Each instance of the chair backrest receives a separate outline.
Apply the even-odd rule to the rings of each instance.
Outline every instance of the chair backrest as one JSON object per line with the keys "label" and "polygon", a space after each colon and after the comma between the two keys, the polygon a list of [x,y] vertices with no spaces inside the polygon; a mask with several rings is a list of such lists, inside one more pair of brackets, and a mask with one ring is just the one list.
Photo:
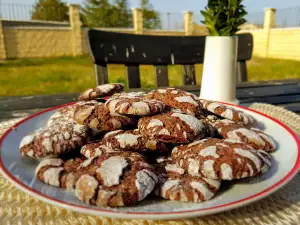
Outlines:
{"label": "chair backrest", "polygon": [[[88,31],[88,36],[90,47],[90,51],[95,67],[97,85],[101,84],[108,83],[107,64],[125,64],[128,84],[128,88],[141,88],[139,68],[139,64],[154,65],[155,69],[156,86],[169,86],[168,77],[168,72],[167,65],[174,64],[181,64],[183,67],[183,85],[196,85],[194,64],[202,64],[204,59],[205,36],[163,36],[141,35],[130,34],[102,31],[92,29]],[[248,33],[238,34],[239,38],[238,51],[238,81],[247,81],[247,76],[246,61],[252,58],[253,43],[253,39],[252,35]]]}

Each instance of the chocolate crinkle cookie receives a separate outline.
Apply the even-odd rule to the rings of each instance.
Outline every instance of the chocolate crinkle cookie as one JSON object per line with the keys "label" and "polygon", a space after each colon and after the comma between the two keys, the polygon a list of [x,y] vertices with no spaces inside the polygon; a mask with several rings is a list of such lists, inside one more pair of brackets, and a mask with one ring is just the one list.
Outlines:
{"label": "chocolate crinkle cookie", "polygon": [[97,141],[99,142],[95,142],[89,143],[85,145],[81,148],[80,153],[87,158],[92,158],[97,156],[101,156],[101,155],[113,152],[117,152],[117,150],[113,149],[110,148],[106,146],[103,142],[104,141]]}
{"label": "chocolate crinkle cookie", "polygon": [[76,181],[78,180],[80,176],[88,172],[87,168],[82,166],[86,159],[83,157],[77,157],[79,158],[70,159],[66,161],[60,158],[53,158],[45,159],[40,162],[36,170],[36,177],[41,181],[52,186],[64,188],[70,190],[74,190]]}
{"label": "chocolate crinkle cookie", "polygon": [[138,98],[139,97],[145,97],[146,93],[144,92],[122,92],[120,93],[116,93],[111,96],[111,98],[115,98],[122,97],[126,98],[130,97],[128,98],[134,97]]}
{"label": "chocolate crinkle cookie", "polygon": [[152,167],[146,162],[142,156],[137,153],[127,152],[122,152],[114,153],[112,152],[85,160],[81,158],[77,158],[64,161],[59,158],[46,159],[39,164],[36,171],[36,175],[38,179],[50,185],[69,189],[74,191],[74,194],[81,200],[88,204],[100,206],[120,206],[133,205],[137,202],[142,200],[148,196],[153,190],[157,182],[157,177]]}
{"label": "chocolate crinkle cookie", "polygon": [[205,100],[202,99],[201,101],[203,108],[213,113],[226,119],[234,121],[238,123],[240,123],[248,127],[251,127],[256,125],[256,121],[253,116],[250,115],[242,111],[238,110],[234,108],[218,102]]}
{"label": "chocolate crinkle cookie", "polygon": [[114,83],[110,84],[106,84],[100,85],[95,88],[90,88],[83,92],[82,92],[78,98],[78,100],[82,101],[86,101],[95,100],[98,98],[112,95],[116,93],[122,92],[124,89],[124,85],[122,84],[117,83]]}
{"label": "chocolate crinkle cookie", "polygon": [[149,117],[144,117],[139,120],[138,127],[140,133],[144,136],[149,138],[153,140],[158,140],[163,142],[176,143],[187,143],[192,141],[195,137],[199,137],[199,135],[205,136],[205,130],[204,126],[202,122],[192,115],[190,115],[179,113],[170,112],[156,115]]}
{"label": "chocolate crinkle cookie", "polygon": [[63,123],[77,123],[74,119],[74,115],[76,108],[85,103],[83,102],[76,102],[75,104],[69,105],[61,108],[52,115],[50,117],[47,122],[47,126],[57,125],[58,126]]}
{"label": "chocolate crinkle cookie", "polygon": [[269,154],[261,150],[256,150],[244,143],[233,140],[227,139],[224,140],[215,138],[210,139],[205,139],[177,147],[175,147],[172,151],[171,159],[179,166],[186,170],[191,175],[205,177],[213,179],[231,180],[255,176],[261,172],[264,173],[270,169],[272,164],[271,157]]}
{"label": "chocolate crinkle cookie", "polygon": [[256,128],[252,128],[248,129],[248,128],[242,125],[234,123],[233,121],[225,119],[218,121],[214,123],[212,123],[212,126],[215,127],[220,135],[225,138],[243,142],[251,146],[255,149],[263,150],[267,152],[271,152],[275,150],[276,148],[276,144],[272,137],[267,134],[261,130],[260,130]]}
{"label": "chocolate crinkle cookie", "polygon": [[105,104],[109,109],[112,113],[118,113],[123,115],[144,116],[156,114],[162,112],[165,107],[165,104],[160,101],[152,99],[147,99],[143,97],[119,97],[115,98],[110,98]]}
{"label": "chocolate crinkle cookie", "polygon": [[199,176],[193,176],[186,173],[184,169],[173,163],[169,161],[165,161],[158,165],[157,165],[155,169],[158,177],[158,183],[155,190],[155,194],[165,199],[181,201],[188,202],[201,202],[206,201],[212,198],[218,190],[220,186],[221,182],[220,180],[206,178]]}
{"label": "chocolate crinkle cookie", "polygon": [[165,104],[178,110],[182,113],[194,115],[198,116],[196,115],[202,114],[202,105],[198,97],[193,94],[187,92],[183,90],[172,88],[167,88],[163,89],[153,90],[146,95],[147,98],[154,99],[161,101]]}
{"label": "chocolate crinkle cookie", "polygon": [[76,106],[76,104],[75,104],[61,108],[50,117],[47,122],[47,126],[51,126],[51,125],[63,123],[68,122],[75,122],[74,118],[74,113]]}
{"label": "chocolate crinkle cookie", "polygon": [[106,107],[104,103],[102,103],[95,101],[89,101],[81,104],[77,107],[74,114],[74,118],[77,123],[82,124],[88,127],[94,131],[94,133],[98,133],[111,131],[129,127],[134,127],[137,123],[137,119],[134,117],[129,117],[112,112]]}
{"label": "chocolate crinkle cookie", "polygon": [[121,151],[158,151],[162,152],[168,150],[168,146],[164,143],[157,140],[152,140],[141,135],[141,133],[137,130],[118,130],[116,131],[112,131],[108,133],[107,132],[102,140],[102,141],[108,148]]}
{"label": "chocolate crinkle cookie", "polygon": [[22,155],[33,158],[38,158],[53,157],[57,156],[61,154],[65,154],[76,150],[84,145],[88,141],[89,137],[89,132],[88,128],[82,125],[76,123],[68,122],[60,123],[59,126],[55,124],[50,126],[39,129],[28,135],[23,138],[19,146],[19,149]]}

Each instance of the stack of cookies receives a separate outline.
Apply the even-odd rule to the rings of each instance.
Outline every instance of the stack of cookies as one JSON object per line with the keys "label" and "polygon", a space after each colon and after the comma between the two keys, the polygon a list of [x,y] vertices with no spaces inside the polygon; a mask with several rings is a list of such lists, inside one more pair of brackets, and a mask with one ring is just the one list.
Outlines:
{"label": "stack of cookies", "polygon": [[[194,95],[179,89],[169,88],[154,90],[146,94],[142,92],[130,93],[123,92],[124,86],[120,84],[106,84],[85,91],[80,95],[77,103],[60,109],[49,118],[46,126],[24,137],[20,144],[20,151],[23,156],[41,160],[36,170],[36,177],[46,184],[66,189],[86,203],[101,206],[123,206],[132,205],[144,199],[149,195],[156,195],[165,199],[192,202],[201,202],[211,199],[220,188],[222,180],[230,181],[259,175],[268,171],[273,164],[269,153],[275,150],[276,145],[273,139],[261,130],[254,128],[256,121],[252,116],[228,106],[215,102],[199,99]],[[108,100],[104,103],[98,99],[109,96]]]}

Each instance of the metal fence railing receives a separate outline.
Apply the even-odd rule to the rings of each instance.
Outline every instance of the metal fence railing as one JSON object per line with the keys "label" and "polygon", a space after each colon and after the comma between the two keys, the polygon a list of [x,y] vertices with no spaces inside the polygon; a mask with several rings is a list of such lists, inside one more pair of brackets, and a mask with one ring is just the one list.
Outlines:
{"label": "metal fence railing", "polygon": [[27,21],[31,20],[31,16],[33,11],[33,6],[31,5],[21,4],[3,3],[2,4],[0,0],[0,17],[1,19],[12,20],[20,20]]}
{"label": "metal fence railing", "polygon": [[204,16],[203,18],[202,14],[199,13],[195,14],[194,12],[193,17],[193,22],[199,24],[203,25],[201,21],[205,20],[204,19]]}
{"label": "metal fence railing", "polygon": [[264,22],[264,12],[262,11],[260,12],[250,13],[246,15],[247,24],[250,24],[257,28],[263,28]]}
{"label": "metal fence railing", "polygon": [[[36,5],[12,3],[4,3],[0,1],[0,19],[5,20],[28,21],[36,20],[38,21],[61,22],[69,22],[69,10],[67,5],[63,4],[59,7],[52,5],[46,5],[42,7],[36,7]],[[132,10],[122,11],[116,9],[116,6],[112,5],[110,10],[108,10],[96,13],[93,11],[86,12],[82,6],[81,11],[81,18],[84,25],[91,27],[133,28]],[[184,13],[180,12],[159,12],[149,11],[151,12],[144,11],[144,28],[149,29],[176,30],[180,31],[184,30]],[[296,7],[276,10],[276,19],[275,23],[277,28],[296,27],[300,27],[300,7]],[[264,11],[246,14],[247,24],[243,27],[246,29],[258,29],[263,28],[264,20]],[[201,21],[205,18],[199,13],[193,13],[193,22],[197,24],[201,24]],[[106,15],[100,15],[104,13]]]}
{"label": "metal fence railing", "polygon": [[36,7],[33,5],[14,3],[1,3],[1,0],[0,3],[0,19],[6,20],[23,21],[29,21],[34,20],[38,21],[61,22],[67,22],[69,19],[68,11],[68,7],[63,5],[62,7],[57,7],[53,5],[48,5],[44,6]]}
{"label": "metal fence railing", "polygon": [[300,27],[300,7],[294,7],[292,8],[280,9],[276,11],[276,27],[280,28],[291,27]]}
{"label": "metal fence railing", "polygon": [[184,15],[183,13],[173,12],[160,12],[159,15],[160,23],[160,27],[157,27],[163,30],[184,30]]}

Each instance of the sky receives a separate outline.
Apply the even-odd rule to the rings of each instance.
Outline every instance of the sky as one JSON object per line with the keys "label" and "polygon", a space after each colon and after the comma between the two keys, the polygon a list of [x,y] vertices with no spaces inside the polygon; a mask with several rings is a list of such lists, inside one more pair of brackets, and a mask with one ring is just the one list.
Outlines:
{"label": "sky", "polygon": [[[162,12],[179,12],[192,11],[198,13],[207,4],[207,0],[150,0],[155,9]],[[269,7],[278,8],[288,8],[296,6],[300,6],[300,0],[243,0],[249,13],[259,12],[265,10],[263,9]],[[5,3],[14,3],[29,4],[33,4],[36,0],[0,0],[0,2]],[[138,7],[140,0],[129,0],[130,6],[131,8]],[[79,4],[84,2],[84,0],[64,0],[65,2],[72,3],[79,3]]]}

